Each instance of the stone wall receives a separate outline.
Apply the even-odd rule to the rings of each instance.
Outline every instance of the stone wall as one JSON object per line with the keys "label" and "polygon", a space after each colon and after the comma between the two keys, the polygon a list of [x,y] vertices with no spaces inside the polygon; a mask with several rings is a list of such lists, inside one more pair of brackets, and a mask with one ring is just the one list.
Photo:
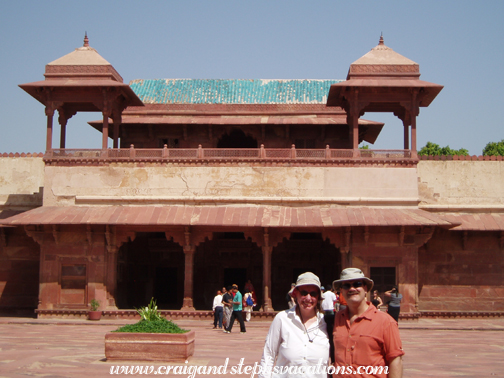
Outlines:
{"label": "stone wall", "polygon": [[147,204],[184,202],[193,200],[213,202],[245,202],[256,203],[267,202],[298,203],[320,201],[340,202],[346,204],[416,204],[418,193],[416,170],[412,168],[395,168],[391,167],[382,169],[362,167],[292,167],[212,166],[181,167],[176,165],[162,166],[120,163],[107,166],[73,167],[47,166],[45,170],[46,177],[45,186],[52,189],[44,191],[44,206],[61,206],[79,204]]}
{"label": "stone wall", "polygon": [[44,163],[41,157],[0,157],[0,211],[5,209],[18,210],[27,210],[42,205],[42,194],[44,183]]}
{"label": "stone wall", "polygon": [[468,208],[480,209],[484,207],[496,208],[504,210],[504,161],[420,161],[417,166],[418,174],[418,183],[421,207],[426,209],[433,208],[449,209]]}
{"label": "stone wall", "polygon": [[457,231],[437,230],[429,242],[419,250],[418,256],[419,264],[419,311],[504,311],[504,287],[503,283],[504,271],[504,250],[500,244],[500,232],[468,232],[465,237],[463,231]]}

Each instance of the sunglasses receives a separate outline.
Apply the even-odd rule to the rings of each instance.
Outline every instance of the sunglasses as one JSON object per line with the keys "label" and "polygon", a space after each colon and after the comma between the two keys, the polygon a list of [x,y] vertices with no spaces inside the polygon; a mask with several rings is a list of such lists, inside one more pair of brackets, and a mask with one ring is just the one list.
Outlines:
{"label": "sunglasses", "polygon": [[299,291],[302,296],[307,296],[309,293],[311,297],[318,297],[319,294],[318,291],[311,291],[309,292],[305,290],[301,290]]}
{"label": "sunglasses", "polygon": [[341,285],[341,288],[347,290],[348,290],[352,287],[357,288],[365,286],[363,285],[365,284],[361,281],[356,281],[352,283],[345,283]]}

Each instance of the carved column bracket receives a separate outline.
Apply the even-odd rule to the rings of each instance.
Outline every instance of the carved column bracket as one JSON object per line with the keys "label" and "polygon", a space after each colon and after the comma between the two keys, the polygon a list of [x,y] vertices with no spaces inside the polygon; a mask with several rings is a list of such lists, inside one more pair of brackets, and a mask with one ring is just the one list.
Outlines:
{"label": "carved column bracket", "polygon": [[4,228],[2,227],[0,227],[0,247],[4,248],[5,247],[7,246],[7,239]]}
{"label": "carved column bracket", "polygon": [[468,237],[468,231],[464,231],[462,237],[462,246],[463,250],[466,250],[467,249]]}
{"label": "carved column bracket", "polygon": [[24,229],[27,235],[30,237],[41,246],[43,245],[45,234],[45,232],[37,227],[35,229],[31,228],[28,227],[30,226],[25,226]]}
{"label": "carved column bracket", "polygon": [[52,232],[56,245],[59,245],[60,239],[60,234],[59,227],[56,225],[52,225]]}
{"label": "carved column bracket", "polygon": [[422,227],[420,231],[420,233],[415,235],[415,241],[414,246],[419,247],[420,247],[427,243],[432,237],[434,233],[435,229],[434,227]]}
{"label": "carved column bracket", "polygon": [[404,244],[405,231],[405,227],[401,225],[398,237],[398,243],[401,248]]}
{"label": "carved column bracket", "polygon": [[344,243],[341,249],[346,252],[349,252],[351,247],[351,227],[345,227],[344,236],[343,241],[344,239]]}
{"label": "carved column bracket", "polygon": [[93,233],[91,227],[91,225],[87,225],[86,228],[86,236],[88,243],[89,246],[92,247],[93,241]]}
{"label": "carved column bracket", "polygon": [[369,232],[369,226],[365,226],[364,235],[364,244],[367,246],[368,245],[370,233]]}

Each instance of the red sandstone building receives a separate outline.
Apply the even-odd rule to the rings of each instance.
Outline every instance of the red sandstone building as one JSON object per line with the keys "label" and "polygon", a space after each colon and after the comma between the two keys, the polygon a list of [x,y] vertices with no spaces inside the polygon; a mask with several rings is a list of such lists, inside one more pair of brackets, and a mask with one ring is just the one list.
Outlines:
{"label": "red sandstone building", "polygon": [[[408,318],[433,315],[480,314],[502,315],[504,311],[504,172],[502,160],[477,158],[465,160],[418,160],[416,141],[417,116],[421,107],[428,107],[443,87],[420,79],[419,65],[385,46],[382,38],[377,46],[350,66],[347,80],[133,80],[129,86],[106,60],[90,47],[86,37],[84,46],[46,65],[45,80],[19,86],[45,106],[47,121],[46,153],[42,156],[5,156],[0,159],[0,292],[0,312],[35,311],[40,316],[84,316],[90,299],[97,298],[107,317],[125,316],[154,297],[162,310],[209,311],[215,291],[224,285],[252,280],[263,313],[286,308],[285,293],[300,272],[314,271],[325,285],[331,283],[343,268],[356,265],[373,278],[381,292],[398,283],[403,296],[402,315]],[[102,134],[102,149],[65,149],[65,130],[71,117],[81,111],[102,112],[102,120],[88,122]],[[359,150],[360,142],[374,143],[385,125],[360,118],[367,112],[393,112],[402,123],[396,130],[404,135],[404,144],[395,150]],[[53,134],[59,131],[60,146],[52,146]]]}

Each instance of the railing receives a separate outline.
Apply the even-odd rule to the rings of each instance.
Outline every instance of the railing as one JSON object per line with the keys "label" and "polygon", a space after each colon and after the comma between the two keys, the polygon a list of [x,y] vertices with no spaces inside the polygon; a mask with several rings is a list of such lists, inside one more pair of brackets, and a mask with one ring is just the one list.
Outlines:
{"label": "railing", "polygon": [[54,149],[46,152],[44,158],[52,160],[112,160],[116,161],[127,160],[151,161],[190,160],[265,160],[343,160],[354,159],[377,160],[403,160],[412,158],[411,150],[376,150],[330,149],[328,145],[325,149],[296,149],[294,145],[289,149],[267,148],[262,147],[253,149],[245,148],[204,148],[200,147],[191,149],[177,148],[170,149],[166,147],[158,149],[151,148],[147,149],[141,148],[136,148],[132,145],[129,149]]}

